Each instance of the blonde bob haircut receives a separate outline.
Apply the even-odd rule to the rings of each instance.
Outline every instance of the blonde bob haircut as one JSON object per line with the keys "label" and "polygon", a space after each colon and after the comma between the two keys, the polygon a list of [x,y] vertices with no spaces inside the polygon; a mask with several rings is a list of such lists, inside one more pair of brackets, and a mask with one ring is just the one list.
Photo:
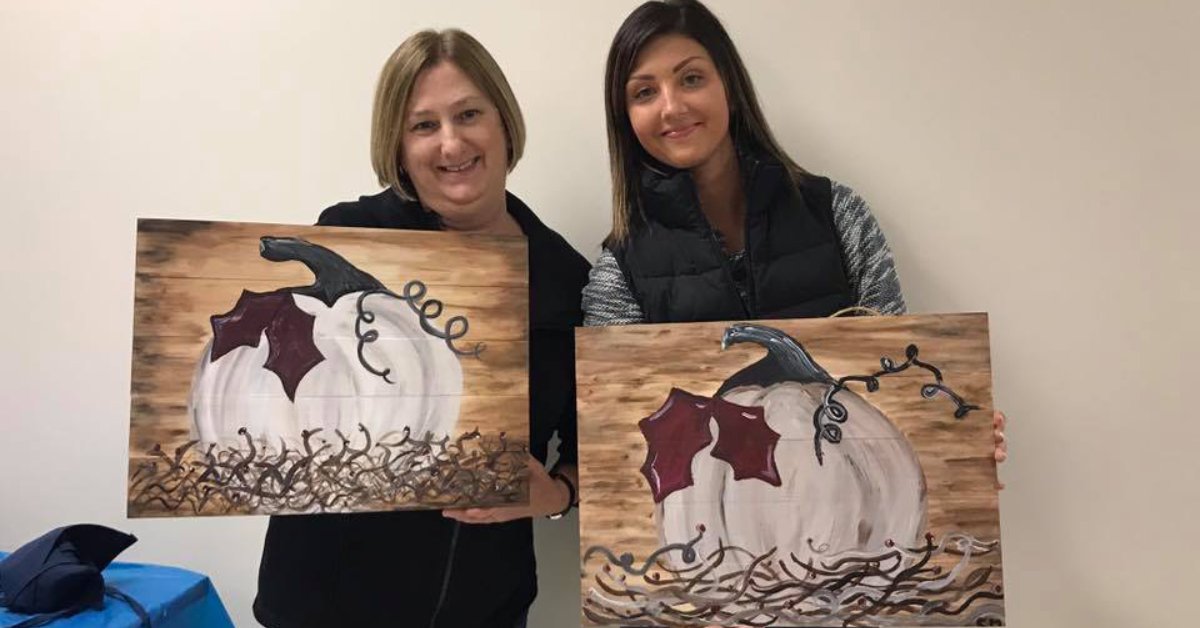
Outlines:
{"label": "blonde bob haircut", "polygon": [[376,90],[372,120],[371,143],[371,162],[380,185],[390,187],[404,200],[417,200],[417,194],[401,165],[401,148],[404,135],[404,117],[417,79],[422,72],[444,61],[452,62],[481,90],[498,110],[507,138],[507,168],[510,173],[522,156],[525,140],[525,126],[519,106],[507,80],[495,60],[475,38],[460,29],[447,29],[442,31],[426,30],[415,33],[400,44],[384,65]]}

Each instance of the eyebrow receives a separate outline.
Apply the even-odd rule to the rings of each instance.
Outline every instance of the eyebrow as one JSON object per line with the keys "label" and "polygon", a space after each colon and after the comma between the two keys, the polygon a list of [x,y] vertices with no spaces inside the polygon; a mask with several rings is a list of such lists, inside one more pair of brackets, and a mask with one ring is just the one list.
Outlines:
{"label": "eyebrow", "polygon": [[[449,107],[452,109],[483,100],[480,96],[470,95],[450,103]],[[433,114],[434,112],[430,110],[417,110],[411,112],[408,116],[408,118],[420,117],[420,116]]]}
{"label": "eyebrow", "polygon": [[[685,59],[672,68],[672,73],[678,73],[681,69],[694,60],[701,59],[701,55],[694,55]],[[631,76],[629,82],[640,80],[652,80],[654,77],[648,74],[639,74],[641,75]]]}

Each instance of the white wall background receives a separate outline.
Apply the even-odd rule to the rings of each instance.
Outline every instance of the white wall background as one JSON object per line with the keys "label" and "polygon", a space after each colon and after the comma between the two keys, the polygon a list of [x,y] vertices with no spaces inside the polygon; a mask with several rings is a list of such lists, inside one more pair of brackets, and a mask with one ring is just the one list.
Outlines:
{"label": "white wall background", "polygon": [[[913,311],[990,311],[997,401],[1012,417],[1002,508],[1009,617],[1012,626],[1194,626],[1195,618],[1200,421],[1192,405],[1200,292],[1195,193],[1200,142],[1199,4],[1179,1],[1020,0],[1007,2],[711,0],[742,49],[778,136],[802,164],[850,183],[870,200],[892,243]],[[606,230],[608,203],[601,95],[602,60],[613,32],[635,2],[461,0],[457,2],[8,0],[0,4],[0,296],[0,399],[0,548],[11,549],[54,525],[90,520],[133,531],[142,540],[123,558],[183,565],[210,574],[239,625],[248,626],[265,518],[129,521],[123,515],[136,216],[308,223],[328,204],[375,191],[368,161],[369,110],[376,73],[394,46],[419,27],[456,25],[475,33],[505,68],[528,118],[530,144],[509,185],[589,258]],[[576,625],[577,572],[570,524],[538,527],[543,591],[531,623],[538,628]]]}

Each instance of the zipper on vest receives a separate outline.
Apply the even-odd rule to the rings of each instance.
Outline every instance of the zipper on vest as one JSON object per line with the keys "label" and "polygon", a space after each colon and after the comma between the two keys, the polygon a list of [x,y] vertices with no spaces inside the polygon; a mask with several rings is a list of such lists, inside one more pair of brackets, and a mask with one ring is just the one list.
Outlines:
{"label": "zipper on vest", "polygon": [[451,579],[453,564],[461,522],[454,520],[453,525],[452,532],[446,564],[441,588],[435,608],[430,620],[429,628],[435,628],[437,621],[446,599]]}
{"label": "zipper on vest", "polygon": [[[709,225],[709,240],[718,255],[724,275],[733,293],[747,318],[753,317],[750,311],[750,304],[741,296],[729,259],[715,234],[715,230]],[[749,292],[752,297],[753,288],[752,283],[748,283]],[[747,247],[747,257],[746,262],[749,266],[750,261]],[[750,282],[751,278],[748,276],[746,281]]]}
{"label": "zipper on vest", "polygon": [[757,318],[757,293],[754,277],[754,263],[751,251],[750,227],[749,220],[751,213],[751,195],[759,166],[758,159],[752,159],[748,172],[743,181],[743,191],[746,201],[746,210],[743,222],[743,237],[745,261],[747,294],[750,302],[743,304],[749,317]]}
{"label": "zipper on vest", "polygon": [[[706,231],[707,239],[718,257],[724,276],[738,301],[741,305],[744,313],[747,318],[751,317],[749,305],[741,297],[728,258],[717,237],[716,232],[702,210],[697,189],[693,178],[690,187],[692,204],[699,216]],[[744,221],[743,229],[748,233],[748,221]],[[746,248],[748,257],[748,241],[744,235],[744,242],[747,242]],[[750,209],[747,206],[747,217]],[[746,264],[750,263],[749,256]]]}

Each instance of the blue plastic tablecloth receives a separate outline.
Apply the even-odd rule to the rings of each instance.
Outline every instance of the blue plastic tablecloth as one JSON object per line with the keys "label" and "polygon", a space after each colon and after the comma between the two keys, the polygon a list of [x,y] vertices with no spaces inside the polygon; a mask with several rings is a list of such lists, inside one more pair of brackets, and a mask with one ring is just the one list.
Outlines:
{"label": "blue plastic tablecloth", "polygon": [[[173,567],[130,563],[112,563],[103,573],[105,582],[138,601],[149,614],[153,628],[214,628],[233,627],[232,622],[209,578],[201,574]],[[106,597],[104,608],[100,610],[86,610],[71,617],[54,622],[48,626],[77,627],[136,628],[141,626],[138,616],[127,603],[112,597]],[[11,626],[30,617],[0,609],[0,627]],[[8,554],[0,551],[0,559]]]}

